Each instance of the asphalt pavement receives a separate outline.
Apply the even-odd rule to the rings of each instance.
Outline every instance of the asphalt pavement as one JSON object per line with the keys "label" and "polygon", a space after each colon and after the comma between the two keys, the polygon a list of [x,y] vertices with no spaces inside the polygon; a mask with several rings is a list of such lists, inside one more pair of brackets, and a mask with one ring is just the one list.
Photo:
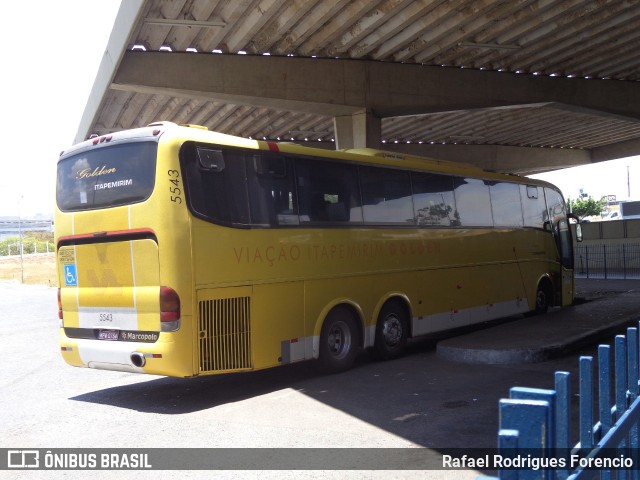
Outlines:
{"label": "asphalt pavement", "polygon": [[596,341],[601,338],[609,337],[627,326],[637,326],[640,319],[640,280],[576,279],[576,301],[571,307],[551,309],[547,314],[527,317],[517,317],[488,328],[449,338],[437,343],[437,356],[450,361],[479,364],[519,364],[540,362],[566,355]]}
{"label": "asphalt pavement", "polygon": [[[494,448],[499,427],[499,399],[508,397],[511,386],[553,389],[554,371],[569,371],[577,392],[578,353],[593,355],[595,342],[610,343],[613,335],[640,321],[640,281],[577,280],[577,305],[533,317],[517,316],[438,341],[432,338],[411,344],[405,357],[382,363],[360,354],[354,369],[334,375],[321,375],[308,361],[262,371],[182,379],[68,367],[59,355],[55,288],[8,283],[0,285],[0,302],[4,309],[5,334],[0,337],[0,348],[11,363],[0,377],[0,415],[1,446],[8,448],[100,448],[171,448],[206,449],[229,448],[421,448],[435,456],[451,449]],[[349,478],[384,478],[475,479],[481,471],[420,470],[413,464],[400,471],[371,470],[338,471],[329,463],[326,470],[220,471],[165,471],[162,478],[245,478],[250,479]],[[87,471],[47,472],[47,478],[86,478]],[[579,426],[577,396],[572,396],[571,426]],[[117,471],[90,473],[96,478],[121,478],[125,473]],[[156,478],[158,471],[134,472],[138,478]],[[24,471],[11,478],[32,478],[34,473]],[[571,443],[579,441],[574,430]]]}

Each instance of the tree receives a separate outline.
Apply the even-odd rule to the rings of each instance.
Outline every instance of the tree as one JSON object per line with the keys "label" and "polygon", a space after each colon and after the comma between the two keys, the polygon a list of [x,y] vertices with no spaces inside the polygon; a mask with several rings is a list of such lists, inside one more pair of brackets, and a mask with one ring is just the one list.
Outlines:
{"label": "tree", "polygon": [[581,220],[587,216],[600,215],[604,210],[606,202],[606,199],[604,199],[597,201],[590,197],[588,198],[582,198],[575,200],[569,199],[568,204],[570,211],[574,214],[578,216]]}

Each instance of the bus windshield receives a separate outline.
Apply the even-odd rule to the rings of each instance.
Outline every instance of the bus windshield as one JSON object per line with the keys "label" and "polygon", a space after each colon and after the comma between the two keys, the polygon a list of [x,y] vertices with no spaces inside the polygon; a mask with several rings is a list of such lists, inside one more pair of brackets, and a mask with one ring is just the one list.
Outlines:
{"label": "bus windshield", "polygon": [[111,207],[143,201],[151,195],[154,186],[157,142],[134,142],[104,147],[80,153],[63,160],[58,164],[57,189],[57,203],[61,211],[77,211]]}

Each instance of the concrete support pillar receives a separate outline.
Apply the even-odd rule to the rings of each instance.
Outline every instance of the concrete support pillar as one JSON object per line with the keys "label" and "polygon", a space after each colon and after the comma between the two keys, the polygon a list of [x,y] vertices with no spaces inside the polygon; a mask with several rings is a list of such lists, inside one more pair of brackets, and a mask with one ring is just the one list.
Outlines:
{"label": "concrete support pillar", "polygon": [[339,116],[334,117],[334,128],[336,144],[336,149],[363,148],[380,148],[381,144],[381,119],[375,116],[369,111],[363,109],[351,115]]}

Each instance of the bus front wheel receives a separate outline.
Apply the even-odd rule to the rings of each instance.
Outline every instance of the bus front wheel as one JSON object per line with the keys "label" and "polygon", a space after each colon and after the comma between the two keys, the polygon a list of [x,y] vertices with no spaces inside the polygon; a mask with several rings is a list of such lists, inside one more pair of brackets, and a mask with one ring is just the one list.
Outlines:
{"label": "bus front wheel", "polygon": [[397,302],[391,302],[386,303],[380,312],[376,326],[376,330],[374,348],[376,356],[383,360],[391,359],[399,357],[404,351],[406,345],[408,334],[408,327],[407,316],[404,308]]}
{"label": "bus front wheel", "polygon": [[320,337],[319,362],[320,369],[324,372],[329,373],[335,373],[349,369],[354,363],[359,342],[359,336],[356,322],[351,312],[345,307],[337,306],[327,316],[323,324]]}
{"label": "bus front wheel", "polygon": [[536,293],[535,304],[535,308],[532,314],[543,314],[547,312],[552,302],[552,298],[553,294],[551,284],[547,281],[541,281],[538,286]]}

